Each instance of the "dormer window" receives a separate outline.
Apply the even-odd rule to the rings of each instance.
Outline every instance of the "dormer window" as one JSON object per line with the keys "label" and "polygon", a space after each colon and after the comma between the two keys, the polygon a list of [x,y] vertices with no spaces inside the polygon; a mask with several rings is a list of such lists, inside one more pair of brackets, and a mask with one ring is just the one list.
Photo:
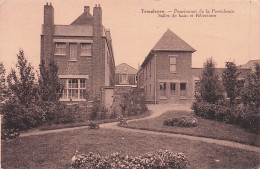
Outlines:
{"label": "dormer window", "polygon": [[55,43],[55,55],[66,55],[66,43]]}

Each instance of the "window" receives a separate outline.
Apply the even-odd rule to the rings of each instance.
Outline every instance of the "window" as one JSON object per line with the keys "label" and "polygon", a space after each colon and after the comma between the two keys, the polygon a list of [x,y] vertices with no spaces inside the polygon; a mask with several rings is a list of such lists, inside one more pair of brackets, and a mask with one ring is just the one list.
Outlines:
{"label": "window", "polygon": [[75,100],[79,100],[86,99],[86,79],[60,79],[60,81],[64,88],[61,98],[65,100],[71,100],[69,99]]}
{"label": "window", "polygon": [[160,85],[160,96],[166,96],[166,82],[161,82]]}
{"label": "window", "polygon": [[170,94],[172,95],[176,95],[176,83],[170,83]]}
{"label": "window", "polygon": [[170,59],[170,72],[176,72],[176,56],[171,56]]}
{"label": "window", "polygon": [[186,83],[180,83],[180,96],[187,96]]}
{"label": "window", "polygon": [[84,56],[91,56],[91,44],[87,44],[83,43],[85,44],[81,44],[81,54],[79,55]]}
{"label": "window", "polygon": [[77,44],[76,43],[72,43],[71,45],[70,43],[70,60],[75,60],[73,61],[77,60]]}
{"label": "window", "polygon": [[128,75],[126,74],[122,74],[121,73],[120,77],[119,81],[120,79],[119,83],[122,84],[128,84],[129,83],[128,79]]}
{"label": "window", "polygon": [[58,55],[66,55],[66,43],[55,43],[55,54]]}

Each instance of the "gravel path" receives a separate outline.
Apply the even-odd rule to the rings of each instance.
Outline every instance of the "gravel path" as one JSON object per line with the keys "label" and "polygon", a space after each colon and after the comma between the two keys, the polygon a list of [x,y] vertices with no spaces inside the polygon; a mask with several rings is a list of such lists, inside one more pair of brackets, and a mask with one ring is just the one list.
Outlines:
{"label": "gravel path", "polygon": [[[130,132],[141,133],[146,134],[167,136],[175,138],[182,138],[197,141],[202,141],[208,143],[217,144],[219,145],[231,147],[244,150],[252,151],[260,153],[260,148],[252,146],[234,142],[222,140],[214,139],[209,138],[192,136],[180,134],[167,133],[151,131],[134,129],[118,127],[116,122],[111,122],[113,123],[109,123],[101,124],[100,127],[106,129],[114,130],[118,130],[124,132]],[[191,111],[191,110],[188,106],[168,105],[149,105],[148,107],[153,113],[149,116],[144,118],[129,120],[132,121],[136,121],[154,118],[159,116],[163,113],[169,110],[180,110]],[[63,129],[51,130],[44,131],[36,130],[21,134],[20,137],[24,137],[34,135],[40,135],[44,134],[61,132],[65,131],[69,131],[88,128],[88,126],[82,126],[84,127],[67,128]]]}

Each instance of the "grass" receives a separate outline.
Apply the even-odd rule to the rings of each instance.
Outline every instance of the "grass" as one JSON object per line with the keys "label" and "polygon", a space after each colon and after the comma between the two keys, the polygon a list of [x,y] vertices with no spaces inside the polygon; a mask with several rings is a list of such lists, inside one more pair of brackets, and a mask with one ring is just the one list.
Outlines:
{"label": "grass", "polygon": [[[153,119],[129,122],[128,125],[129,128],[134,128],[138,129],[155,131],[171,133],[184,134],[188,135],[205,137],[219,139],[224,140],[233,141],[250,145],[259,146],[260,146],[260,135],[254,134],[255,133],[250,133],[244,129],[243,129],[236,125],[225,124],[225,123],[217,121],[205,119],[197,116],[195,116],[193,112],[183,111],[169,111],[156,118]],[[181,116],[186,115],[194,117],[198,120],[198,126],[196,127],[189,127],[191,128],[172,126],[167,126],[163,125],[163,121],[168,118],[175,117],[183,117]]]}
{"label": "grass", "polygon": [[255,168],[259,167],[259,154],[254,152],[246,151],[218,145],[178,138],[163,136],[146,135],[141,133],[126,133],[121,131],[104,129],[95,130],[83,129],[78,130],[57,133],[19,138],[11,140],[2,141],[2,167],[5,168],[44,168],[42,169],[70,168],[71,158],[77,150],[81,153],[94,152],[101,154],[103,156],[120,151],[124,154],[139,155],[160,149],[170,149],[175,152],[183,152],[187,157],[189,164],[188,168],[234,168],[238,169]]}
{"label": "grass", "polygon": [[[99,124],[112,122],[116,122],[118,120],[115,118],[111,119],[95,120],[90,120],[82,122],[69,123],[61,124],[46,124],[38,128],[41,130],[52,130],[66,128],[79,127],[83,126],[87,126],[92,122]],[[126,119],[128,120],[141,118],[151,115],[151,111],[147,111],[141,114],[139,114],[135,116],[128,116]]]}

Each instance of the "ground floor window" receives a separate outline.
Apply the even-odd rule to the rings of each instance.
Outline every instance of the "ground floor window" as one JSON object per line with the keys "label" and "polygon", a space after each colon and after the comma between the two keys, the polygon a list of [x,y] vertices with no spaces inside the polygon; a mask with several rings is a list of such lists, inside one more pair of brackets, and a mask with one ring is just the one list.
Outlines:
{"label": "ground floor window", "polygon": [[170,83],[170,94],[172,95],[176,95],[176,83]]}
{"label": "ground floor window", "polygon": [[186,87],[187,89],[187,84],[185,83],[180,83],[180,96],[187,96],[187,92]]}
{"label": "ground floor window", "polygon": [[160,85],[160,96],[166,96],[166,82],[161,82]]}
{"label": "ground floor window", "polygon": [[74,78],[76,79],[60,79],[61,83],[62,84],[64,88],[61,99],[66,100],[81,100],[86,99],[86,79],[78,79]]}

